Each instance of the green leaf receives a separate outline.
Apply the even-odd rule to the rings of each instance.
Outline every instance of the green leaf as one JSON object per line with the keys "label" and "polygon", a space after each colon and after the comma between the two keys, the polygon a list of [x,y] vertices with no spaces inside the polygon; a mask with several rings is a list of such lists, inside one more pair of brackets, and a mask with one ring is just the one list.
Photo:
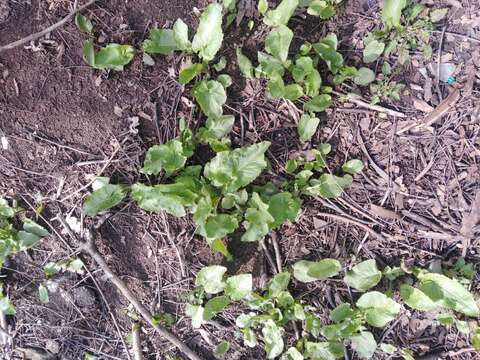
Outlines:
{"label": "green leaf", "polygon": [[304,358],[302,354],[295,348],[293,347],[291,347],[282,355],[281,360],[304,360]]}
{"label": "green leaf", "polygon": [[93,45],[93,41],[91,40],[86,40],[83,45],[83,51],[82,49],[84,59],[87,64],[93,67],[95,67],[95,51]]}
{"label": "green leaf", "polygon": [[320,280],[326,279],[337,275],[341,269],[341,265],[338,260],[332,259],[323,259],[317,262],[303,260],[296,262],[293,266],[293,275],[297,280],[305,283]]}
{"label": "green leaf", "polygon": [[148,38],[143,42],[142,47],[143,51],[149,54],[154,54],[171,55],[174,51],[179,50],[179,48],[174,36],[174,31],[170,29],[157,29],[155,28],[150,30],[149,38]]}
{"label": "green leaf", "polygon": [[204,320],[208,321],[210,320],[216,315],[225,309],[230,303],[230,299],[226,296],[216,296],[207,301],[205,305],[203,317]]}
{"label": "green leaf", "polygon": [[303,89],[300,85],[296,84],[290,84],[286,86],[285,86],[283,90],[283,97],[288,100],[295,101],[299,99],[300,97],[304,95],[303,90]]}
{"label": "green leaf", "polygon": [[184,148],[182,142],[177,139],[171,139],[167,143],[150,147],[146,155],[143,167],[141,171],[145,174],[150,175],[158,175],[163,169],[168,176],[185,166],[187,158],[184,153]]}
{"label": "green leaf", "polygon": [[309,6],[307,10],[307,13],[314,16],[318,16],[322,19],[327,19],[335,15],[335,9],[333,5],[327,3],[327,1],[323,0],[314,0],[312,1],[311,1]]}
{"label": "green leaf", "polygon": [[184,85],[187,84],[203,71],[205,65],[196,63],[182,69],[179,74],[179,80],[180,84]]}
{"label": "green leaf", "polygon": [[475,333],[472,337],[471,339],[471,343],[475,350],[476,350],[480,351],[480,328],[477,328],[476,332]]}
{"label": "green leaf", "polygon": [[322,94],[314,97],[306,103],[304,105],[304,110],[310,112],[322,112],[326,110],[327,108],[331,106],[332,100],[330,95],[326,94]]}
{"label": "green leaf", "polygon": [[429,297],[433,301],[446,308],[452,309],[472,317],[478,317],[480,314],[480,310],[473,296],[458,280],[449,278],[444,275],[433,273],[418,274],[420,281],[419,289]]}
{"label": "green leaf", "polygon": [[39,225],[31,219],[25,218],[23,221],[23,230],[27,232],[35,235],[41,238],[49,235],[49,233],[46,229]]}
{"label": "green leaf", "polygon": [[293,33],[286,25],[280,25],[271,31],[265,40],[265,50],[275,58],[283,63],[287,61],[289,49],[291,42],[293,38]]}
{"label": "green leaf", "polygon": [[263,202],[258,194],[254,191],[249,202],[249,206],[245,212],[245,221],[242,223],[246,231],[241,237],[241,241],[250,242],[261,240],[270,231],[271,227],[275,220],[268,210],[269,209],[269,205]]}
{"label": "green leaf", "polygon": [[233,82],[231,76],[227,74],[222,74],[217,77],[217,81],[221,83],[224,88],[226,89],[230,86],[231,86]]}
{"label": "green leaf", "polygon": [[112,43],[101,49],[95,54],[95,62],[94,67],[101,70],[106,69],[111,69],[117,71],[123,71],[125,65],[129,64],[133,60],[135,53],[135,51],[133,47],[129,45],[123,45]]}
{"label": "green leaf", "polygon": [[343,321],[344,320],[351,318],[354,313],[350,304],[346,303],[339,304],[336,308],[331,311],[329,316],[331,320],[337,323],[339,323]]}
{"label": "green leaf", "polygon": [[364,167],[364,165],[362,161],[357,159],[353,159],[348,161],[342,166],[342,170],[346,173],[352,174],[353,175],[358,173],[362,171]]}
{"label": "green leaf", "polygon": [[204,80],[197,84],[193,90],[193,94],[200,106],[205,115],[210,118],[216,118],[221,116],[223,112],[223,106],[227,98],[226,94],[225,89],[221,83],[217,81],[213,80]]}
{"label": "green leaf", "polygon": [[394,354],[397,350],[397,348],[391,344],[381,343],[380,346],[381,351],[382,351],[387,354]]}
{"label": "green leaf", "polygon": [[327,35],[324,39],[317,43],[312,45],[314,49],[320,56],[324,60],[331,72],[335,75],[342,68],[344,63],[343,56],[337,52],[338,40],[335,34],[332,33]]}
{"label": "green leaf", "polygon": [[217,118],[211,118],[207,119],[205,127],[199,129],[197,133],[197,137],[200,142],[205,143],[210,143],[212,139],[220,140],[229,134],[232,130],[234,123],[235,118],[231,115],[223,115]]}
{"label": "green leaf", "polygon": [[206,61],[210,61],[214,58],[221,46],[223,38],[222,23],[222,5],[214,3],[207,6],[207,7],[200,17],[198,28],[192,42],[192,50],[197,53],[198,53],[199,57]]}
{"label": "green leaf", "polygon": [[201,306],[197,305],[187,304],[185,310],[186,315],[191,318],[192,328],[193,326],[194,329],[202,327],[201,326],[204,322],[204,308]]}
{"label": "green leaf", "polygon": [[41,303],[45,304],[49,303],[49,296],[48,289],[42,284],[40,284],[38,288],[39,298]]}
{"label": "green leaf", "polygon": [[270,199],[268,206],[268,211],[272,216],[274,218],[274,222],[270,225],[272,229],[276,228],[283,224],[286,221],[295,222],[301,210],[301,200],[288,192],[284,192],[273,195]]}
{"label": "green leaf", "polygon": [[454,316],[451,314],[438,314],[436,317],[436,319],[441,325],[448,326],[454,325],[456,320],[455,316]]}
{"label": "green leaf", "polygon": [[0,284],[0,312],[1,312],[6,315],[15,315],[16,311],[14,306],[8,297],[9,296],[4,295],[3,288]]}
{"label": "green leaf", "polygon": [[280,4],[273,10],[268,10],[263,20],[266,25],[273,26],[286,25],[294,13],[298,5],[298,0],[282,0]]}
{"label": "green leaf", "polygon": [[241,300],[252,292],[253,285],[252,274],[240,274],[227,278],[226,283],[225,290],[225,294],[229,296],[232,300],[237,301]]}
{"label": "green leaf", "polygon": [[400,22],[402,11],[407,5],[407,0],[384,0],[382,15],[382,19],[386,27],[390,29],[393,27],[400,27]]}
{"label": "green leaf", "polygon": [[319,91],[321,87],[322,83],[322,79],[317,69],[313,69],[310,73],[306,75],[304,82],[305,91],[305,95],[312,97],[319,95]]}
{"label": "green leaf", "polygon": [[210,162],[205,165],[204,172],[205,177],[211,181],[213,185],[221,189],[224,194],[235,192],[241,188],[249,184],[259,176],[262,170],[266,168],[267,164],[264,154],[270,145],[270,143],[265,141],[260,143],[229,151],[223,151],[218,153]]}
{"label": "green leaf", "polygon": [[268,78],[280,78],[284,75],[285,71],[284,65],[281,61],[270,55],[259,51],[257,54],[259,66],[255,70],[258,76],[264,76]]}
{"label": "green leaf", "polygon": [[10,218],[14,216],[15,214],[15,209],[9,206],[8,201],[5,199],[0,197],[0,219],[1,217],[6,218]]}
{"label": "green leaf", "polygon": [[347,285],[359,291],[364,292],[373,287],[379,283],[382,277],[382,273],[377,268],[375,260],[371,259],[360,263],[356,265],[345,275],[344,280]]}
{"label": "green leaf", "polygon": [[125,197],[127,192],[125,186],[121,185],[107,184],[106,185],[88,195],[83,205],[83,211],[86,215],[91,216],[95,216],[100,212],[111,208],[119,204]]}
{"label": "green leaf", "polygon": [[356,304],[358,308],[364,312],[367,323],[372,326],[382,328],[389,322],[393,320],[400,310],[400,305],[388,297],[384,294],[377,291],[373,291],[364,294],[359,298]]}
{"label": "green leaf", "polygon": [[184,51],[190,49],[191,47],[191,42],[189,41],[188,34],[188,26],[184,23],[182,19],[177,19],[173,26],[173,38],[176,45],[176,49],[173,50],[180,50]]}
{"label": "green leaf", "polygon": [[376,40],[373,40],[367,44],[363,51],[363,61],[366,63],[371,63],[377,60],[383,52],[385,48],[385,44]]}
{"label": "green leaf", "polygon": [[276,274],[270,281],[268,287],[268,297],[271,298],[275,298],[277,297],[283,292],[287,289],[290,281],[290,273],[288,272],[283,272]]}
{"label": "green leaf", "polygon": [[206,293],[211,294],[215,294],[219,293],[223,290],[225,285],[223,281],[223,276],[227,270],[224,266],[214,265],[212,266],[208,266],[201,269],[196,276],[195,285],[203,287]]}
{"label": "green leaf", "polygon": [[236,54],[237,60],[241,73],[247,78],[252,78],[253,76],[253,67],[252,63],[248,57],[243,54],[240,48],[236,48]]}
{"label": "green leaf", "polygon": [[307,341],[305,344],[305,351],[304,356],[309,359],[334,360],[343,356],[344,349],[342,343],[330,342],[311,342]]}
{"label": "green leaf", "polygon": [[91,21],[86,17],[80,14],[77,14],[75,17],[75,23],[79,30],[81,31],[89,34],[92,33],[93,27],[93,25]]}
{"label": "green leaf", "polygon": [[225,69],[226,65],[227,65],[227,61],[225,57],[226,56],[222,56],[216,64],[214,65],[213,66],[215,70],[215,71],[219,72]]}
{"label": "green leaf", "polygon": [[354,78],[354,83],[360,86],[366,86],[375,80],[375,73],[370,69],[365,67],[361,67]]}
{"label": "green leaf", "polygon": [[317,130],[320,121],[317,117],[313,117],[307,114],[305,114],[301,116],[297,129],[299,136],[301,142],[304,143],[310,140],[313,136]]}
{"label": "green leaf", "polygon": [[376,350],[377,344],[374,337],[372,333],[367,331],[361,331],[360,334],[349,337],[352,343],[352,347],[357,353],[360,358],[371,358],[374,354]]}
{"label": "green leaf", "polygon": [[258,0],[258,2],[257,9],[260,14],[265,14],[269,7],[268,5],[268,1],[266,0]]}
{"label": "green leaf", "polygon": [[402,284],[400,290],[400,294],[404,302],[409,306],[414,309],[422,311],[430,311],[438,308],[440,306],[433,301],[424,293],[422,291],[407,284]]}
{"label": "green leaf", "polygon": [[441,9],[436,9],[431,11],[429,15],[430,19],[433,23],[441,21],[448,13],[448,8],[443,8]]}
{"label": "green leaf", "polygon": [[349,175],[345,175],[341,177],[329,174],[322,174],[319,180],[314,179],[309,182],[311,186],[306,189],[306,193],[311,195],[320,196],[324,198],[336,198],[340,196],[346,188],[350,186],[354,179]]}
{"label": "green leaf", "polygon": [[262,332],[265,344],[265,349],[268,359],[272,359],[278,356],[283,352],[284,344],[282,336],[282,329],[277,326],[273,320],[270,319],[265,321],[264,326],[263,324]]}
{"label": "green leaf", "polygon": [[229,351],[230,347],[230,343],[227,341],[223,341],[215,347],[214,351],[214,355],[216,358],[220,358],[222,357]]}
{"label": "green leaf", "polygon": [[239,224],[237,219],[234,215],[224,214],[219,214],[209,217],[207,220],[205,226],[206,233],[209,238],[216,239],[220,239],[233,232],[237,229]]}

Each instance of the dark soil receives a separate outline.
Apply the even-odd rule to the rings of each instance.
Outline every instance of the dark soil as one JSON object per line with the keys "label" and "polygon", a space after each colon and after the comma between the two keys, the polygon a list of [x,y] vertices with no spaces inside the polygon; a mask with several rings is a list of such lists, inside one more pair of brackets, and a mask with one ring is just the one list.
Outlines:
{"label": "dark soil", "polygon": [[[58,355],[57,359],[81,359],[85,351],[104,359],[127,359],[123,339],[132,331],[127,303],[88,258],[84,258],[98,285],[85,273],[55,278],[59,291],[50,293],[51,301],[45,305],[38,302],[37,287],[44,280],[43,265],[70,257],[74,252],[66,243],[73,245],[54,217],[58,213],[79,218],[81,205],[89,189],[83,188],[96,173],[111,177],[113,182],[132,183],[138,180],[144,152],[151,145],[175,137],[178,117],[183,114],[194,128],[202,120],[192,116],[189,93],[176,82],[181,56],[155,57],[155,66],[144,66],[139,55],[123,72],[103,73],[89,68],[82,59],[82,43],[86,38],[72,22],[37,42],[0,54],[0,135],[8,139],[8,149],[0,149],[0,196],[17,198],[27,210],[45,205],[43,224],[57,230],[32,251],[14,256],[5,267],[5,289],[17,307],[17,314],[8,321],[16,332],[15,347],[48,349]],[[322,117],[322,126],[312,143],[329,142],[333,144],[332,167],[356,156],[369,165],[347,193],[336,202],[305,201],[303,214],[296,224],[284,225],[277,233],[284,267],[300,259],[340,258],[346,264],[373,257],[382,265],[399,265],[400,261],[425,267],[452,264],[463,252],[479,271],[480,258],[478,225],[469,248],[463,248],[456,235],[480,188],[480,41],[467,38],[480,38],[480,3],[471,0],[455,1],[439,1],[450,8],[441,54],[457,67],[454,86],[439,84],[442,99],[457,87],[462,91],[461,100],[440,120],[422,132],[395,135],[397,130],[425,117],[420,109],[412,105],[418,98],[434,108],[441,102],[436,90],[434,74],[420,75],[420,70],[437,61],[440,33],[432,33],[433,60],[425,60],[419,53],[398,79],[408,85],[401,102],[381,104],[408,114],[407,120],[380,117],[377,113],[339,102]],[[184,313],[184,295],[192,289],[194,274],[204,265],[223,262],[221,256],[214,255],[202,239],[194,235],[195,227],[191,219],[147,214],[128,201],[100,219],[85,221],[98,229],[97,245],[111,267],[153,313],[169,312],[177,318],[172,330],[206,359],[212,356],[213,345],[226,338],[234,344],[229,359],[259,359],[264,356],[260,349],[246,350],[232,330],[237,308],[220,316],[216,325],[207,324],[205,332],[193,331]],[[284,165],[293,152],[302,150],[295,133],[295,114],[284,102],[265,99],[261,81],[246,82],[238,73],[233,60],[235,46],[242,46],[247,54],[254,54],[267,32],[260,26],[249,35],[244,22],[227,33],[223,53],[229,60],[228,73],[235,73],[228,111],[236,115],[233,142],[237,144],[267,139],[274,143],[268,154],[274,171],[282,173]],[[138,48],[152,26],[170,26],[179,16],[191,26],[198,22],[194,7],[201,9],[208,1],[98,1],[85,12],[94,22],[96,42],[132,43]],[[435,326],[424,315],[405,310],[397,321],[377,336],[385,341],[410,350],[423,359],[480,359],[480,355],[470,351],[466,338],[453,329]],[[294,17],[294,25],[299,31],[296,45],[305,40],[315,41],[332,30],[338,33],[348,65],[361,64],[361,37],[378,23],[378,11],[373,1],[347,1],[334,19],[326,23],[310,18]],[[0,46],[45,28],[68,14],[72,3],[60,0],[0,0]],[[334,280],[295,289],[327,311],[352,295]],[[237,260],[230,270],[253,271],[259,285],[272,273],[262,251],[252,246],[232,252]],[[146,328],[147,336],[143,335],[146,359],[164,359],[181,354]],[[332,206],[368,225],[384,237],[382,242],[357,227],[325,218],[322,214],[332,212]],[[2,359],[21,359],[6,347]],[[388,219],[385,209],[394,211],[399,216]],[[480,293],[478,274],[472,291]]]}

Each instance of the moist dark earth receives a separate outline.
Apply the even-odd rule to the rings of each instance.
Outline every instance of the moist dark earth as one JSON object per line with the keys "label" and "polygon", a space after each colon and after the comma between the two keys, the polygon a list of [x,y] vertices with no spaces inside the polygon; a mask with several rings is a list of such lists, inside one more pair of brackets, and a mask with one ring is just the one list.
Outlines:
{"label": "moist dark earth", "polygon": [[[139,55],[123,72],[103,72],[87,67],[82,58],[82,43],[88,37],[70,23],[30,44],[0,53],[0,135],[9,143],[0,149],[0,197],[16,198],[29,212],[43,205],[41,223],[53,232],[36,249],[12,257],[2,271],[4,287],[17,308],[17,315],[8,318],[10,328],[15,330],[14,345],[3,349],[2,359],[22,359],[22,348],[28,360],[47,350],[51,359],[81,359],[86,352],[102,359],[127,359],[125,346],[132,324],[127,302],[87,257],[83,258],[92,274],[69,274],[55,279],[59,291],[50,294],[50,303],[40,304],[37,294],[38,284],[44,280],[43,265],[76,255],[74,244],[55,218],[58,213],[80,219],[82,201],[90,189],[85,187],[95,175],[111,176],[112,181],[130,184],[142,178],[139,172],[146,148],[177,136],[177,119],[184,115],[192,128],[198,128],[203,120],[193,112],[191,95],[176,80],[183,59],[181,55],[155,57],[155,66],[146,66]],[[380,266],[405,264],[432,267],[452,265],[461,254],[480,271],[479,227],[474,228],[470,244],[458,242],[463,220],[472,210],[472,205],[480,190],[480,39],[480,3],[474,0],[421,1],[427,5],[450,8],[447,18],[432,35],[433,58],[428,60],[416,52],[397,80],[407,85],[400,102],[380,104],[404,113],[407,119],[380,116],[378,112],[338,101],[325,113],[313,143],[330,142],[333,146],[332,167],[350,158],[361,158],[367,167],[342,197],[332,202],[306,199],[299,222],[283,226],[277,233],[284,268],[300,259],[338,258],[346,265],[374,257]],[[234,308],[219,316],[217,323],[206,325],[202,331],[193,330],[184,314],[184,295],[193,288],[194,275],[203,266],[222,262],[195,233],[194,223],[187,217],[182,219],[145,213],[128,200],[104,217],[84,220],[97,229],[96,242],[109,265],[153,313],[169,312],[176,318],[171,330],[203,357],[210,359],[217,340],[228,339],[233,343],[229,359],[263,359],[262,349],[246,349],[232,328],[239,309]],[[254,55],[266,34],[258,18],[253,17],[259,28],[248,35],[245,21],[227,30],[221,54],[229,58],[227,70],[234,75],[227,111],[237,116],[232,138],[235,145],[267,139],[274,143],[268,155],[273,168],[281,171],[292,152],[303,150],[294,130],[296,122],[287,103],[264,97],[263,85],[257,81],[245,83],[234,62],[234,47],[242,46],[246,54]],[[179,16],[192,28],[208,1],[97,1],[83,13],[93,21],[95,39],[100,45],[111,42],[128,43],[140,48],[151,27],[170,27]],[[399,347],[412,349],[417,359],[480,359],[480,355],[472,350],[465,336],[450,328],[438,326],[423,314],[404,309],[396,322],[374,335]],[[297,45],[306,40],[314,42],[331,31],[337,32],[347,64],[361,65],[362,37],[380,21],[376,1],[344,1],[333,19],[327,22],[299,14],[292,19]],[[0,0],[0,46],[37,32],[61,19],[72,10],[73,1]],[[325,320],[331,307],[352,295],[333,280],[295,287],[295,292],[324,309]],[[261,250],[253,246],[239,248],[230,245],[236,261],[230,271],[252,271],[257,278],[273,273]],[[440,119],[421,131],[397,134],[398,130],[421,120],[456,88],[462,93],[459,101]],[[142,343],[146,360],[183,358],[175,349],[145,326]],[[439,61],[455,65],[454,84],[440,83],[437,92],[434,73],[427,69]],[[321,214],[335,213],[335,208],[367,225],[383,236],[381,241],[355,225],[333,220]],[[480,284],[477,274],[472,290],[478,299]]]}

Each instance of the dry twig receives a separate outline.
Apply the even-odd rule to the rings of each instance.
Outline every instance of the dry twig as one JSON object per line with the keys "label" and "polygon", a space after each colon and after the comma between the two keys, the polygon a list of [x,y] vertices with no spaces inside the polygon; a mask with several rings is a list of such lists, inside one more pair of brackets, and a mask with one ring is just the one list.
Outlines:
{"label": "dry twig", "polygon": [[135,321],[132,325],[132,348],[134,359],[135,360],[143,360],[143,357],[141,345],[141,331],[140,333],[141,328],[140,324],[136,322]]}
{"label": "dry twig", "polygon": [[351,102],[361,107],[374,111],[384,113],[393,117],[404,118],[408,117],[406,115],[400,112],[390,109],[377,105],[370,104],[360,99],[358,95],[352,94],[344,94],[336,91],[332,91],[332,93],[338,96],[346,96],[350,102]]}

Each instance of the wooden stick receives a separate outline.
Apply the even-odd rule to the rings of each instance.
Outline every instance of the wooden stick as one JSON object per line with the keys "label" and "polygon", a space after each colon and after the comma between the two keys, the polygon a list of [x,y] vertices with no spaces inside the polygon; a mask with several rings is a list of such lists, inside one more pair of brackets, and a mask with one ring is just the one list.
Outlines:
{"label": "wooden stick", "polygon": [[86,240],[80,247],[81,250],[90,255],[103,271],[108,279],[112,282],[119,291],[133,306],[146,322],[150,324],[158,334],[167,340],[176,347],[191,360],[201,360],[201,358],[195,353],[175,335],[166,328],[154,321],[152,315],[142,303],[137,298],[121,279],[112,271],[102,256],[98,251],[94,243],[92,234],[87,231]]}
{"label": "wooden stick", "polygon": [[338,96],[346,96],[350,102],[351,102],[361,107],[371,110],[384,113],[391,116],[401,118],[405,118],[408,117],[404,114],[400,112],[380,106],[367,103],[362,100],[361,100],[359,96],[354,94],[344,94],[336,91],[332,91],[332,93]]}
{"label": "wooden stick", "polygon": [[91,5],[97,1],[95,0],[91,0],[84,5],[78,8],[74,8],[72,12],[58,22],[50,26],[39,32],[35,33],[23,38],[8,44],[0,47],[0,53],[14,48],[30,42],[35,40],[49,33],[65,24],[75,15]]}
{"label": "wooden stick", "polygon": [[142,352],[140,332],[141,328],[140,324],[136,322],[135,321],[132,325],[132,345],[133,355],[135,360],[143,360],[143,356]]}

